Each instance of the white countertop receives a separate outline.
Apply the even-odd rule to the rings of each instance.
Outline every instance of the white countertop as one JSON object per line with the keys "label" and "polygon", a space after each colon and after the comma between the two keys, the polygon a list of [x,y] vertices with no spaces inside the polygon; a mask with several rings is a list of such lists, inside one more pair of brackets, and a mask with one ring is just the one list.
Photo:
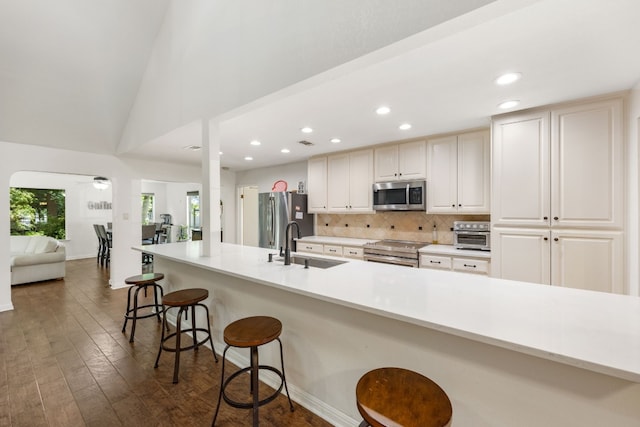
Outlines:
{"label": "white countertop", "polygon": [[424,247],[419,250],[419,253],[424,254],[444,255],[451,256],[460,256],[478,258],[490,259],[492,254],[488,251],[484,251],[465,249],[457,249],[452,245],[447,245],[435,244],[433,245],[429,245]]}
{"label": "white countertop", "polygon": [[310,243],[329,244],[347,246],[362,246],[365,244],[377,241],[381,239],[364,239],[344,237],[318,236],[307,236],[295,240]]}
{"label": "white countertop", "polygon": [[280,262],[267,263],[267,249],[229,244],[213,244],[211,257],[200,257],[201,241],[146,246],[135,249],[183,263],[326,301],[504,348],[640,383],[640,298],[604,293],[497,279],[479,275],[427,269],[419,269],[354,260],[328,269],[304,268],[298,265],[285,266]]}

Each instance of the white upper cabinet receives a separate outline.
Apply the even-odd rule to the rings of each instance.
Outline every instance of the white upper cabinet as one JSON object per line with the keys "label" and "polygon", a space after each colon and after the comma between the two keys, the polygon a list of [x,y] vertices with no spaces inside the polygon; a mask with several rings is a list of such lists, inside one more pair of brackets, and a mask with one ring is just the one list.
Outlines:
{"label": "white upper cabinet", "polygon": [[492,221],[494,225],[541,226],[596,228],[622,228],[623,176],[622,100],[614,99],[547,111],[511,115],[495,119],[493,125],[493,188]]}
{"label": "white upper cabinet", "polygon": [[427,182],[427,213],[466,213],[485,214],[490,212],[490,142],[489,131],[480,131],[432,139],[427,142],[427,169],[428,173]]}
{"label": "white upper cabinet", "polygon": [[375,182],[402,180],[426,179],[426,145],[425,141],[415,141],[400,144],[381,147],[375,149]]}
{"label": "white upper cabinet", "polygon": [[327,157],[309,159],[308,164],[307,190],[308,196],[308,213],[318,213],[327,212]]}
{"label": "white upper cabinet", "polygon": [[328,199],[328,212],[355,213],[372,212],[373,157],[373,150],[362,150],[354,152],[337,154],[328,157],[328,187],[327,191]]}

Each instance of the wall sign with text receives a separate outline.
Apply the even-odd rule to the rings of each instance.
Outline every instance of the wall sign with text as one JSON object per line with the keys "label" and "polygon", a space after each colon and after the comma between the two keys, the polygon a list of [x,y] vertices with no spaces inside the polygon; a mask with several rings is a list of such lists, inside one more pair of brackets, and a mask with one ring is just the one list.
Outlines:
{"label": "wall sign with text", "polygon": [[88,209],[93,210],[111,210],[112,208],[112,204],[111,202],[103,201],[96,202],[92,201],[90,201],[86,204],[88,205]]}

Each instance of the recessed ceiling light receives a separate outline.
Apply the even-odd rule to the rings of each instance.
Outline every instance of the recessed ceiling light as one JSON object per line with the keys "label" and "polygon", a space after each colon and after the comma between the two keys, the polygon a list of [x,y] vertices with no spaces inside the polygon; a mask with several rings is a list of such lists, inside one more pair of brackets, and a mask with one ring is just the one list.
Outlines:
{"label": "recessed ceiling light", "polygon": [[245,159],[243,160],[249,161],[253,160],[253,157],[249,156],[247,156],[243,158]]}
{"label": "recessed ceiling light", "polygon": [[507,109],[512,108],[518,105],[520,101],[516,100],[508,100],[510,101],[506,101],[499,104],[498,107],[502,109]]}
{"label": "recessed ceiling light", "polygon": [[189,145],[182,148],[186,150],[197,151],[201,149],[201,146],[195,145]]}
{"label": "recessed ceiling light", "polygon": [[495,81],[496,84],[501,85],[507,85],[513,83],[518,80],[522,77],[522,74],[518,72],[509,72],[511,73],[506,73],[498,77]]}
{"label": "recessed ceiling light", "polygon": [[292,152],[287,148],[282,148],[284,149],[280,150],[280,152],[286,154]]}
{"label": "recessed ceiling light", "polygon": [[391,111],[389,107],[385,106],[381,106],[376,109],[376,113],[379,115],[385,115],[389,113]]}
{"label": "recessed ceiling light", "polygon": [[312,133],[313,131],[313,129],[307,126],[308,127],[305,127],[301,128],[301,132],[306,133]]}
{"label": "recessed ceiling light", "polygon": [[338,138],[334,138],[329,141],[335,144],[336,143],[340,143],[341,141],[342,140]]}
{"label": "recessed ceiling light", "polygon": [[261,143],[259,140],[253,140],[249,143],[254,146],[258,146],[262,144]]}
{"label": "recessed ceiling light", "polygon": [[404,123],[399,126],[400,131],[401,130],[407,130],[411,128],[412,126],[412,125],[408,123]]}
{"label": "recessed ceiling light", "polygon": [[219,151],[219,155],[223,155],[223,152],[221,151]]}

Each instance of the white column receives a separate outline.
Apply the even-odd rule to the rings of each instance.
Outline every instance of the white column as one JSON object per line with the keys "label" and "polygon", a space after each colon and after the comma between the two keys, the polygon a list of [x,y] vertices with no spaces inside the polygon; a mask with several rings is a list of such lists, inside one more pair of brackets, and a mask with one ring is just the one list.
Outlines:
{"label": "white column", "polygon": [[203,242],[202,243],[202,256],[210,256],[212,243],[220,241],[220,233],[221,229],[220,216],[221,184],[220,186],[220,143],[219,124],[216,122],[211,122],[207,119],[202,119],[202,146],[203,150],[202,169],[202,175],[201,216]]}

